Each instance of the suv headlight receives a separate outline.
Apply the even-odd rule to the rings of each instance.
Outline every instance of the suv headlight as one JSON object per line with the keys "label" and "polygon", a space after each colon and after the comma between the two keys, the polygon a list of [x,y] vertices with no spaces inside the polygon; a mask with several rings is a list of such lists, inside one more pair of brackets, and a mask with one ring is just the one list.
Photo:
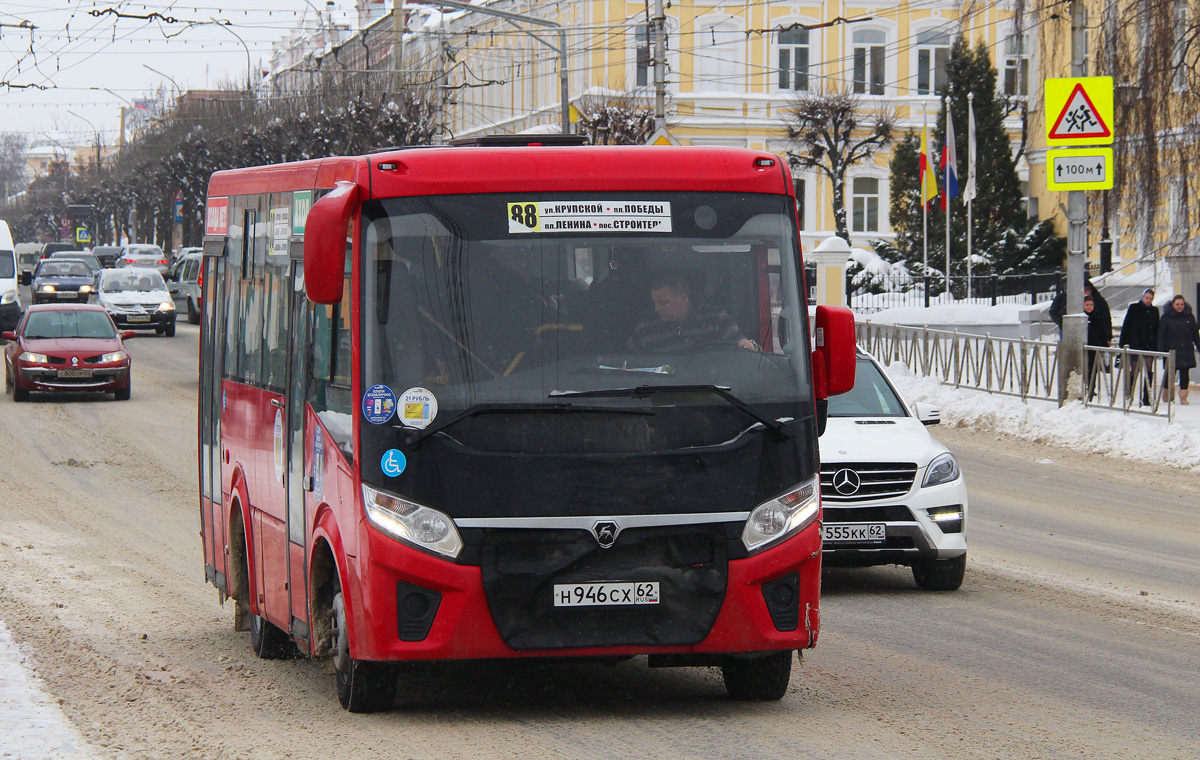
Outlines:
{"label": "suv headlight", "polygon": [[457,557],[463,545],[452,519],[439,511],[410,502],[396,496],[375,489],[363,484],[362,489],[366,514],[372,525],[400,541],[416,548],[437,553],[453,559]]}
{"label": "suv headlight", "polygon": [[757,506],[748,517],[742,535],[743,543],[749,552],[754,553],[787,538],[815,521],[820,509],[818,476],[792,489],[783,495]]}
{"label": "suv headlight", "polygon": [[930,463],[921,487],[928,487],[951,482],[960,477],[960,471],[956,460],[950,452],[946,452],[935,457]]}
{"label": "suv headlight", "polygon": [[6,305],[16,303],[19,305],[19,296],[17,290],[11,290],[0,295],[0,305]]}
{"label": "suv headlight", "polygon": [[175,308],[173,302],[169,301],[161,303],[158,307],[158,311],[162,312],[173,311]]}

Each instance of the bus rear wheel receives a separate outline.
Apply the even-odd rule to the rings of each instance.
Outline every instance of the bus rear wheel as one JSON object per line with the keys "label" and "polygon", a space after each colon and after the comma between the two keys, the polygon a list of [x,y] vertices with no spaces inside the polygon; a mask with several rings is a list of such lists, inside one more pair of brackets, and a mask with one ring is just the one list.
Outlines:
{"label": "bus rear wheel", "polygon": [[283,659],[291,654],[291,643],[286,633],[259,615],[251,614],[249,618],[252,649],[260,659]]}
{"label": "bus rear wheel", "polygon": [[355,660],[350,656],[344,597],[338,584],[333,597],[332,613],[333,660],[338,698],[342,706],[348,711],[354,713],[364,713],[385,711],[391,709],[396,695],[396,676],[392,668],[384,663]]}
{"label": "bus rear wheel", "polygon": [[792,651],[783,651],[752,658],[728,657],[722,666],[722,675],[728,693],[734,700],[749,701],[779,701],[787,692],[792,665]]}

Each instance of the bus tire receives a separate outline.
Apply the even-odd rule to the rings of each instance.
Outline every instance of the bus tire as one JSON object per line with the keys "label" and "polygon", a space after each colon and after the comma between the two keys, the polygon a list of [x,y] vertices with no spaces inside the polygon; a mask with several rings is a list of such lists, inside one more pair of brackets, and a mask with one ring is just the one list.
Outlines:
{"label": "bus tire", "polygon": [[340,585],[335,582],[332,613],[333,661],[338,699],[342,706],[351,713],[365,713],[385,711],[391,709],[396,695],[396,675],[391,667],[384,663],[355,660],[350,657],[344,599]]}
{"label": "bus tire", "polygon": [[966,566],[966,553],[958,557],[942,560],[924,560],[915,562],[912,566],[912,570],[915,582],[922,590],[943,591],[950,591],[957,590],[962,584],[964,579]]}
{"label": "bus tire", "polygon": [[779,701],[787,692],[792,665],[792,651],[783,651],[752,658],[728,657],[722,665],[722,675],[729,696],[736,700],[745,701]]}
{"label": "bus tire", "polygon": [[287,658],[291,652],[290,640],[286,633],[260,615],[251,614],[249,618],[251,642],[254,653],[260,658],[269,660]]}

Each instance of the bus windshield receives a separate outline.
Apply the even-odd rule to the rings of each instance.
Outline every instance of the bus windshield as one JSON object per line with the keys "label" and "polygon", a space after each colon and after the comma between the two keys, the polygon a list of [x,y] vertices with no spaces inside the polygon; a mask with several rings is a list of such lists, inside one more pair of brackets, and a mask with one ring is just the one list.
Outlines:
{"label": "bus windshield", "polygon": [[[595,411],[683,407],[695,414],[729,405],[721,393],[703,393],[702,386],[713,386],[772,421],[811,415],[807,335],[801,304],[794,218],[789,197],[740,193],[575,193],[563,194],[470,195],[391,199],[364,204],[362,299],[364,388],[384,384],[397,395],[396,420],[419,429],[431,424],[427,406],[405,404],[405,391],[423,388],[436,398],[439,419],[484,405],[510,405],[535,414],[541,406],[568,412],[574,404]],[[692,425],[674,444],[713,445],[756,423],[752,415],[722,410],[730,425]],[[607,394],[641,386],[672,386],[680,393]],[[617,448],[639,445],[629,438]]]}

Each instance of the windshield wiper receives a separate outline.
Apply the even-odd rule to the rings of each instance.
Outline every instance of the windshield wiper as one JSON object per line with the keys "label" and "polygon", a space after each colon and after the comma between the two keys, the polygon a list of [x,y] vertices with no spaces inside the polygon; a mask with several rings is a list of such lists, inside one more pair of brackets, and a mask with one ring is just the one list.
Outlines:
{"label": "windshield wiper", "polygon": [[554,391],[549,395],[553,398],[645,397],[663,393],[713,393],[773,431],[777,436],[789,438],[794,437],[794,433],[783,424],[751,406],[730,392],[730,387],[707,384],[681,384],[677,385],[642,385],[630,388],[603,389],[586,391]]}
{"label": "windshield wiper", "polygon": [[450,427],[467,418],[484,414],[511,413],[545,413],[549,414],[582,413],[631,414],[653,416],[657,412],[645,409],[617,409],[609,407],[587,407],[566,403],[544,404],[510,403],[484,403],[469,407],[438,424],[422,429],[416,429],[403,426],[394,426],[401,434],[408,433],[405,443],[415,446],[425,439]]}

